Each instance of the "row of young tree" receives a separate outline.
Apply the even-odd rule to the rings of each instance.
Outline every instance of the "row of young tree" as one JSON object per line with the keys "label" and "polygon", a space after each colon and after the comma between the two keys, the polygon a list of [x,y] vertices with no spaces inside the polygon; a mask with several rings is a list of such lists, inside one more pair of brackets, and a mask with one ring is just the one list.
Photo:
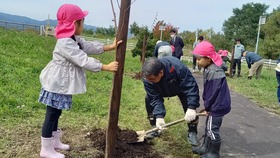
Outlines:
{"label": "row of young tree", "polygon": [[[255,51],[255,49],[259,24],[259,16],[266,16],[266,23],[261,26],[258,49],[258,53],[265,58],[271,59],[275,59],[279,57],[280,49],[280,6],[272,11],[272,13],[267,13],[268,5],[259,3],[247,3],[242,6],[242,8],[233,8],[233,15],[226,20],[223,24],[222,32],[214,32],[212,28],[205,30],[199,29],[197,30],[198,34],[204,36],[206,40],[208,40],[214,44],[217,50],[224,49],[232,51],[236,38],[240,38],[247,51]],[[170,24],[167,24],[163,21],[158,21],[152,29],[151,32],[146,25],[141,27],[135,22],[130,25],[130,30],[133,35],[138,39],[135,47],[132,51],[132,56],[140,56],[140,61],[145,53],[145,57],[151,56],[155,46],[156,41],[162,37],[162,41],[169,41],[170,39],[169,33],[171,29],[177,28]],[[184,31],[178,34],[180,35],[184,41],[187,48],[191,50],[192,45],[195,41],[196,37],[196,32],[188,31]],[[158,28],[163,25],[166,29],[162,31]]]}

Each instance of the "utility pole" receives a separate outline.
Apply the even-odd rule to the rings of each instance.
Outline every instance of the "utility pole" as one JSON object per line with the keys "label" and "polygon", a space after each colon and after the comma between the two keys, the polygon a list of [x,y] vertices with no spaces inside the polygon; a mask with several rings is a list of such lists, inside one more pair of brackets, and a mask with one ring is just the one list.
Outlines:
{"label": "utility pole", "polygon": [[162,36],[163,32],[165,29],[163,25],[161,25],[160,24],[159,29],[161,32],[160,37],[161,42],[162,40]]}
{"label": "utility pole", "polygon": [[127,41],[127,37],[129,21],[130,12],[131,0],[121,0],[121,5],[120,10],[119,21],[117,37],[116,39],[118,40],[122,40],[123,41],[118,47],[116,53],[116,60],[118,63],[118,70],[114,75],[113,86],[111,94],[111,99],[108,117],[108,127],[106,131],[106,143],[105,154],[105,158],[113,158],[114,156],[115,143],[116,139],[116,135],[118,128],[118,120],[120,105],[121,94],[123,75],[124,68],[125,56]]}
{"label": "utility pole", "polygon": [[258,29],[257,40],[255,49],[255,53],[257,53],[258,49],[259,36],[260,32],[260,28],[261,24],[265,24],[266,20],[266,16],[260,16],[259,19],[259,24],[257,25],[259,25]]}

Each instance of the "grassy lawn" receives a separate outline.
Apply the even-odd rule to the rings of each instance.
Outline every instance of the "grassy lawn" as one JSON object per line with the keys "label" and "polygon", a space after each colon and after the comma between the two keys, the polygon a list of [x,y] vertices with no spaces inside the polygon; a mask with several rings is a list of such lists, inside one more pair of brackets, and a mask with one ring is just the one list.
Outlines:
{"label": "grassy lawn", "polygon": [[[1,133],[0,138],[0,158],[7,158],[17,157],[24,158],[38,157],[40,149],[40,141],[41,129],[44,118],[45,110],[45,106],[37,102],[40,89],[39,76],[40,72],[52,58],[52,51],[56,42],[54,37],[50,37],[40,36],[35,33],[29,32],[6,31],[0,30],[2,37],[0,44],[0,64],[1,68],[0,83],[0,129]],[[69,152],[64,152],[69,157],[93,157],[97,150],[91,149],[90,142],[85,136],[94,128],[107,128],[108,114],[112,84],[113,74],[108,72],[91,73],[87,72],[87,93],[79,95],[73,96],[73,108],[69,111],[63,111],[59,126],[64,130],[65,135],[64,140],[75,148]],[[142,82],[132,78],[140,69],[139,57],[133,58],[129,50],[126,55],[119,120],[119,125],[121,129],[129,129],[137,131],[150,128],[146,116],[144,101],[145,94]],[[257,102],[263,107],[279,113],[276,97],[276,89],[277,83],[275,78],[274,69],[263,69],[263,79],[249,81],[244,77],[240,78],[228,79],[229,84],[231,89],[247,96],[251,99]],[[168,129],[161,138],[154,140],[154,149],[167,157],[185,158],[186,157],[198,157],[191,154],[191,147],[187,142],[187,125],[183,123]],[[167,111],[168,111],[165,121],[168,122],[182,118],[184,116],[182,108],[176,97],[165,101]],[[104,63],[108,63],[115,58],[114,52],[93,56]],[[244,67],[242,71],[246,72],[247,68]]]}
{"label": "grassy lawn", "polygon": [[[278,104],[277,95],[276,91],[278,86],[275,74],[275,70],[274,67],[268,67],[264,68],[263,67],[261,79],[257,79],[253,78],[252,80],[248,80],[247,77],[248,74],[243,75],[243,77],[239,78],[228,78],[228,82],[230,86],[231,90],[233,90],[248,97],[250,99],[257,103],[260,106],[278,114],[280,114],[280,109]],[[245,67],[242,67],[242,73],[246,73],[248,70],[247,66],[243,66]]]}

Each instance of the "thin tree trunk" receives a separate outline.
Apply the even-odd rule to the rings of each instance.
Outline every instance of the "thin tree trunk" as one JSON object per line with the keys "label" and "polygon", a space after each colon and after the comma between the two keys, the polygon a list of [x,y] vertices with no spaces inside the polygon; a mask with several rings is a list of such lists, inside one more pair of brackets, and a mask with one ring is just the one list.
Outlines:
{"label": "thin tree trunk", "polygon": [[117,49],[116,56],[116,62],[117,60],[119,64],[118,67],[118,71],[114,74],[113,89],[112,87],[111,98],[111,102],[109,111],[108,126],[106,133],[106,142],[105,157],[108,158],[113,158],[114,156],[115,143],[117,130],[118,130],[118,120],[120,105],[121,93],[123,76],[125,57],[126,47],[127,41],[127,37],[129,21],[130,10],[131,0],[122,0],[121,3],[120,13],[119,20],[117,40],[123,40],[123,41],[119,46]]}
{"label": "thin tree trunk", "polygon": [[141,60],[141,64],[142,66],[145,60],[146,49],[147,41],[146,33],[143,38],[143,44],[142,51]]}

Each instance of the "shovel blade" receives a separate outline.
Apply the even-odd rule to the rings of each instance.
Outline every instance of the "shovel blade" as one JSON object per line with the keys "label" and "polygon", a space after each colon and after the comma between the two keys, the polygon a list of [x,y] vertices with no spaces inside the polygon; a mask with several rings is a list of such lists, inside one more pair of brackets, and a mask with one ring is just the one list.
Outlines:
{"label": "shovel blade", "polygon": [[140,130],[142,131],[136,131],[136,133],[138,136],[136,141],[132,142],[128,142],[128,144],[135,144],[145,142],[145,137],[146,135],[145,130]]}

